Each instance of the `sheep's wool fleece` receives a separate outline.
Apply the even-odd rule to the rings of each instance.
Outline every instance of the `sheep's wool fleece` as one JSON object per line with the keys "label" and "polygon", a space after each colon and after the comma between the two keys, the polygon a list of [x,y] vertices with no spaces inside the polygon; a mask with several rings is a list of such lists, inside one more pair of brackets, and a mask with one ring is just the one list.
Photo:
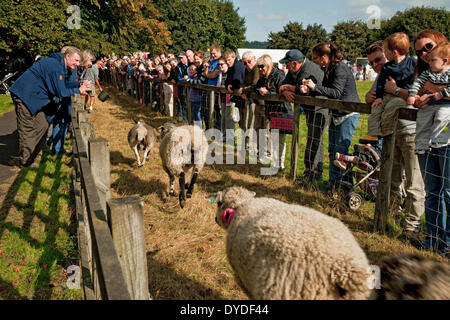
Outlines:
{"label": "sheep's wool fleece", "polygon": [[165,135],[162,140],[160,146],[160,154],[164,167],[168,169],[173,175],[178,175],[183,171],[185,167],[189,168],[195,166],[200,171],[205,163],[209,146],[205,134],[198,126],[190,126],[186,125],[184,126],[176,127]]}
{"label": "sheep's wool fleece", "polygon": [[330,217],[310,208],[287,204],[270,198],[253,198],[239,203],[234,219],[228,228],[227,243],[227,251],[228,259],[243,287],[253,299],[367,299],[370,295],[370,268],[365,254],[345,225],[336,218]]}

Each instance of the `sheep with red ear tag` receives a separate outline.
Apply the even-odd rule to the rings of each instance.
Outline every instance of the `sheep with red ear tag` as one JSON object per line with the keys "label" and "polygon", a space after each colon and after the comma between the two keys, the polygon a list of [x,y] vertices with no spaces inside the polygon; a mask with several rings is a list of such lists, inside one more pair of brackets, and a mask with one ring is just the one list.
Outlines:
{"label": "sheep with red ear tag", "polygon": [[255,197],[255,193],[241,187],[231,187],[208,196],[208,200],[217,205],[216,222],[227,230],[226,249],[228,260],[234,271],[238,282],[251,299],[367,299],[371,293],[369,282],[371,271],[367,258],[349,230],[341,221],[304,206],[288,204],[274,199]]}

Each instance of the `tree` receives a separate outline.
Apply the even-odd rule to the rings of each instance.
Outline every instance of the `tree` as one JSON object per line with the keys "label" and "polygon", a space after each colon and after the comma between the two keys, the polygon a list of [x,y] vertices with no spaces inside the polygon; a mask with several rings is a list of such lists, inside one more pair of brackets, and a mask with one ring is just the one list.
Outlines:
{"label": "tree", "polygon": [[356,61],[356,58],[365,56],[365,51],[368,45],[369,35],[370,31],[366,23],[359,21],[355,21],[351,20],[346,22],[340,22],[335,25],[333,30],[330,36],[330,41],[334,43],[344,56],[346,60],[352,61]]}
{"label": "tree", "polygon": [[[381,28],[378,30],[372,30],[369,39],[369,43],[379,40],[386,39],[391,34],[398,32],[403,32],[408,35],[412,42],[417,33],[418,33],[422,30],[429,29],[434,29],[440,32],[448,38],[450,37],[450,11],[446,10],[447,9],[427,8],[422,6],[409,9],[402,12],[398,12],[390,19],[381,21]],[[410,54],[414,53],[413,49],[411,44]]]}
{"label": "tree", "polygon": [[172,43],[170,50],[177,52],[189,49],[196,50],[204,50],[214,43],[218,44],[225,48],[235,49],[242,45],[245,38],[245,20],[239,16],[233,6],[232,2],[220,0],[176,0],[170,1],[162,0],[158,0],[154,3],[162,14],[163,20],[171,33]]}
{"label": "tree", "polygon": [[284,26],[282,31],[276,33],[270,32],[268,40],[270,44],[266,48],[273,49],[298,49],[309,58],[311,58],[311,50],[314,45],[319,43],[328,41],[328,36],[326,31],[321,24],[308,25],[305,30],[302,23],[294,22],[290,22]]}
{"label": "tree", "polygon": [[251,42],[246,41],[244,45],[245,48],[266,49],[269,44],[269,42],[268,41],[264,42],[258,41],[249,41]]}

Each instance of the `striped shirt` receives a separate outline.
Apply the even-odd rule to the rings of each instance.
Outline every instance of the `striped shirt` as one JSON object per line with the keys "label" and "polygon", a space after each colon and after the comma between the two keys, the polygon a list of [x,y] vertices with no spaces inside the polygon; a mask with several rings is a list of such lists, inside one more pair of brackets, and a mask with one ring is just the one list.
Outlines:
{"label": "striped shirt", "polygon": [[442,90],[441,93],[443,97],[450,97],[450,69],[442,73],[434,72],[429,69],[420,74],[420,75],[415,81],[411,88],[409,90],[409,96],[416,96],[419,91],[424,85],[428,81],[436,85],[447,85],[447,87]]}

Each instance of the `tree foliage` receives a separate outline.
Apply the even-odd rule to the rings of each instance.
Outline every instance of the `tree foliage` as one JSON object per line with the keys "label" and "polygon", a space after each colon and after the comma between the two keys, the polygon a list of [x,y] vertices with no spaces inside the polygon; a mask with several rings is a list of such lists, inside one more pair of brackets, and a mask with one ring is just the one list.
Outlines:
{"label": "tree foliage", "polygon": [[333,30],[330,36],[330,41],[334,43],[344,56],[345,60],[354,61],[359,57],[364,57],[366,48],[368,45],[369,33],[370,31],[366,23],[359,21],[355,21],[351,20],[346,22],[340,22],[335,25]]}
{"label": "tree foliage", "polygon": [[[58,51],[63,46],[69,44],[84,48],[91,49],[95,55],[109,54],[113,51],[120,53],[125,53],[141,50],[157,51],[166,49],[171,43],[170,34],[158,11],[151,0],[70,0],[49,1],[43,0],[0,0],[0,51],[16,54],[25,52],[32,56],[38,54],[45,55],[51,52]],[[70,16],[65,10],[71,5],[77,5],[81,10],[80,29],[69,29],[67,22]]]}
{"label": "tree foliage", "polygon": [[176,0],[170,1],[162,0],[158,0],[154,3],[163,16],[163,19],[171,33],[171,38],[173,43],[170,49],[176,52],[184,51],[188,49],[195,50],[204,50],[214,43],[221,45],[224,48],[236,49],[242,45],[245,39],[245,20],[239,16],[232,2],[220,0]]}
{"label": "tree foliage", "polygon": [[275,33],[271,32],[269,35],[269,44],[266,48],[273,49],[298,49],[309,58],[311,58],[311,49],[315,44],[328,41],[328,36],[326,31],[321,24],[308,25],[305,29],[302,23],[294,22],[290,22],[285,26],[284,26],[282,31]]}

